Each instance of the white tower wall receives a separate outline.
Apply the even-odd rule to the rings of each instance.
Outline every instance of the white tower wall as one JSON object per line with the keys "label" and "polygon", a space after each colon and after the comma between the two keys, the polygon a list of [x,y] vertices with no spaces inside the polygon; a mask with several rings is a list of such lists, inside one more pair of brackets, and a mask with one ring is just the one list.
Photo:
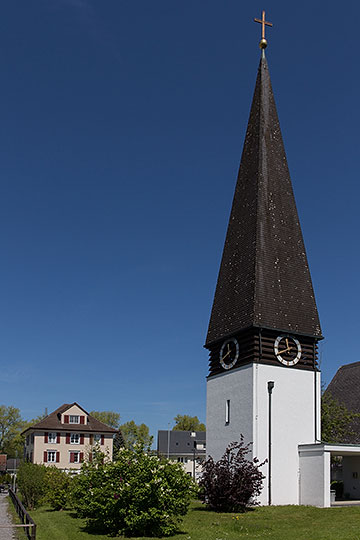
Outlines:
{"label": "white tower wall", "polygon": [[[253,440],[253,411],[252,407],[253,385],[253,369],[251,364],[241,367],[210,378],[207,382],[207,408],[206,431],[206,439],[207,455],[212,457],[216,461],[220,459],[229,443],[240,440],[238,435],[243,434],[245,441],[249,442]],[[226,424],[226,412],[227,400],[230,400],[230,422]]]}
{"label": "white tower wall", "polygon": [[[253,455],[263,461],[269,457],[269,398],[267,382],[274,381],[274,387],[271,398],[272,402],[272,425],[271,440],[272,444],[271,479],[272,504],[299,504],[299,460],[298,445],[311,443],[320,438],[320,373],[278,366],[258,364],[253,363],[208,379],[207,388],[207,454],[218,460],[229,443],[239,439],[239,433],[243,434],[246,442],[253,442]],[[268,488],[269,462],[262,467],[263,474],[267,477],[263,481],[264,487],[259,499],[262,505],[268,504]],[[230,399],[230,423],[225,423],[226,401]],[[315,437],[315,427],[317,427],[317,434]]]}

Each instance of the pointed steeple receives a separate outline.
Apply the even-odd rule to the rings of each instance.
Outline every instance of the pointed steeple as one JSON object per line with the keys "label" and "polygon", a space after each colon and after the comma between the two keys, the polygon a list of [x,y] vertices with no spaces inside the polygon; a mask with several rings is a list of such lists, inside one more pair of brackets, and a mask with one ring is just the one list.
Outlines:
{"label": "pointed steeple", "polygon": [[250,327],[264,328],[321,338],[321,329],[301,229],[295,203],[267,62],[263,50],[260,62],[230,218],[212,310],[206,342],[206,347]]}

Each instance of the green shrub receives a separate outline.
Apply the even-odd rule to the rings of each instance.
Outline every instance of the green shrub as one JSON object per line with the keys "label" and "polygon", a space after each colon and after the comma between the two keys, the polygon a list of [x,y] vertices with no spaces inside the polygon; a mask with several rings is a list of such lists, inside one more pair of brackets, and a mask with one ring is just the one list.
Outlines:
{"label": "green shrub", "polygon": [[80,473],[73,481],[73,505],[79,517],[86,518],[89,527],[112,535],[123,534],[130,536],[160,536],[169,535],[175,532],[181,519],[186,513],[190,502],[192,481],[180,465],[161,460],[144,452],[143,447],[139,446],[133,450],[121,449],[116,462],[106,462],[99,454],[93,462],[84,464]]}
{"label": "green shrub", "polygon": [[5,473],[0,476],[0,483],[3,484],[11,484],[12,482],[12,477],[10,473]]}
{"label": "green shrub", "polygon": [[26,508],[30,510],[35,508],[40,502],[45,493],[46,484],[45,486],[46,466],[42,465],[39,465],[27,462],[24,462],[20,464],[17,476],[18,487],[22,496],[23,502]]}
{"label": "green shrub", "polygon": [[71,477],[68,474],[53,466],[47,468],[45,478],[45,491],[44,500],[55,510],[60,510],[64,509],[69,499]]}

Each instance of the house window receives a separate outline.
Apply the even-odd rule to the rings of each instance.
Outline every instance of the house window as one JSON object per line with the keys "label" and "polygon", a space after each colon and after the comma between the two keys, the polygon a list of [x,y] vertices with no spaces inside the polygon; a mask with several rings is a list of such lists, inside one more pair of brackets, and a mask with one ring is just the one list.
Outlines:
{"label": "house window", "polygon": [[70,443],[73,444],[80,444],[80,434],[76,433],[71,433],[70,438]]}
{"label": "house window", "polygon": [[47,462],[54,463],[56,462],[56,451],[49,450],[51,451],[47,451]]}
{"label": "house window", "polygon": [[100,445],[101,441],[101,434],[94,434],[94,441],[95,443],[99,443]]}
{"label": "house window", "polygon": [[49,432],[48,435],[48,443],[51,444],[56,444],[57,442],[57,433],[55,432]]}
{"label": "house window", "polygon": [[70,463],[80,463],[80,452],[70,452]]}
{"label": "house window", "polygon": [[79,416],[80,415],[70,415],[69,418],[69,423],[72,424],[78,424],[80,423]]}
{"label": "house window", "polygon": [[225,424],[229,424],[230,422],[230,400],[226,400],[225,415]]}

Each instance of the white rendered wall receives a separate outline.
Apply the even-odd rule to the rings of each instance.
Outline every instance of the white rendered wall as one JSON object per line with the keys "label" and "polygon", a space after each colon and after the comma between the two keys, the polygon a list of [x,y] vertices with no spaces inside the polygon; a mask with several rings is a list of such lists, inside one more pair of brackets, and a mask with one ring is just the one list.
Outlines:
{"label": "white rendered wall", "polygon": [[299,451],[300,475],[300,504],[305,505],[309,505],[321,507],[330,507],[330,452],[325,452],[321,444],[318,449],[313,448],[316,445],[310,445],[313,447],[306,451],[301,449]]}
{"label": "white rendered wall", "polygon": [[[269,426],[269,397],[267,383],[273,380],[274,386],[272,394],[272,504],[278,505],[287,504],[299,504],[300,485],[298,444],[315,443],[315,373],[283,366],[256,364],[251,364],[208,379],[207,408],[207,454],[219,460],[227,445],[234,440],[238,440],[240,432],[245,436],[245,442],[253,442],[253,455],[263,461],[268,458]],[[269,463],[261,467],[265,477],[263,490],[258,501],[263,505],[268,504],[268,477]],[[320,373],[316,373],[317,426],[319,439],[320,409]],[[230,399],[231,413],[230,423],[225,426],[225,408],[227,399]]]}
{"label": "white rendered wall", "polygon": [[[268,381],[274,381],[274,388],[272,394],[272,479],[271,477],[272,504],[276,505],[291,504],[299,504],[299,465],[298,444],[315,443],[315,418],[314,381],[315,373],[283,366],[269,366],[255,363],[254,392],[254,454],[262,461],[268,457],[268,396],[267,385]],[[269,464],[264,464],[263,471],[266,476],[264,483],[264,488],[260,498],[261,504],[268,504],[268,474]],[[317,392],[318,410],[320,406],[320,374],[317,373]]]}
{"label": "white rendered wall", "polygon": [[[213,377],[207,380],[207,404],[206,435],[206,448],[207,456],[211,456],[216,461],[220,459],[229,443],[239,440],[240,434],[243,434],[246,442],[252,442],[253,438],[253,414],[252,405],[253,401],[252,397],[253,393],[253,369],[251,364],[250,364]],[[230,399],[230,422],[226,424],[225,419],[226,401]]]}

